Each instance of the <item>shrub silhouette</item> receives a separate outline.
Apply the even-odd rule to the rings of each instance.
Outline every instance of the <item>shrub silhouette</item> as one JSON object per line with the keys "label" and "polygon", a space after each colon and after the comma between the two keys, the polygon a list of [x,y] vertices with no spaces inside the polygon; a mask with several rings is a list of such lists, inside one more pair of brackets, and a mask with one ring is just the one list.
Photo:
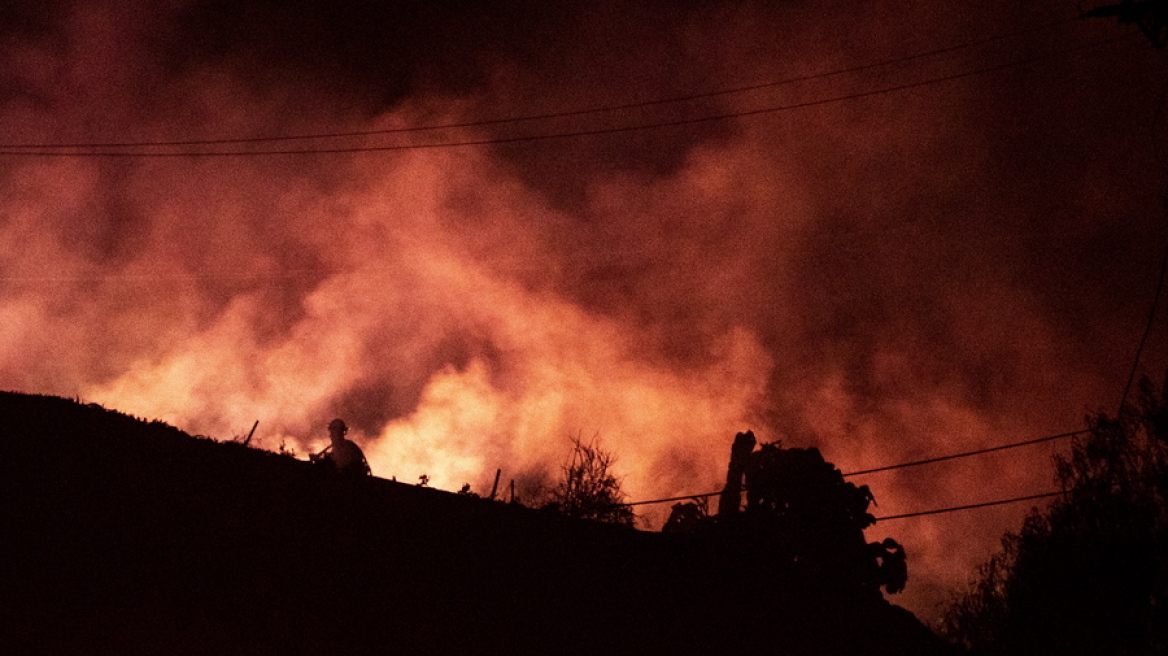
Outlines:
{"label": "shrub silhouette", "polygon": [[1065,491],[1045,512],[1032,511],[1019,532],[1005,535],[1002,550],[981,567],[968,592],[953,601],[942,622],[943,634],[982,654],[1035,653],[1087,654],[1110,653],[1164,653],[1168,648],[1168,386],[1156,391],[1145,378],[1136,402],[1115,417],[1100,414],[1088,418],[1089,434],[1075,439],[1069,456],[1056,458],[1058,480]]}
{"label": "shrub silhouette", "polygon": [[562,476],[555,488],[551,489],[549,507],[567,516],[626,526],[632,526],[636,516],[629,507],[623,505],[625,498],[618,479],[609,470],[615,459],[612,454],[600,448],[597,438],[587,444],[577,435],[573,440],[572,452],[566,464],[562,466]]}

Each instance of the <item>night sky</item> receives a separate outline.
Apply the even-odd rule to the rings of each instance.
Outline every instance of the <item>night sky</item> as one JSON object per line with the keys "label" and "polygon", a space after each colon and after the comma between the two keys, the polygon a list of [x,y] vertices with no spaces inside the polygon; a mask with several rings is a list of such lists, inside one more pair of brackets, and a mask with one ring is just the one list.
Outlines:
{"label": "night sky", "polygon": [[[719,490],[734,433],[751,427],[762,440],[818,447],[845,472],[1081,429],[1085,413],[1116,410],[1149,314],[1166,242],[1165,195],[1168,166],[1168,59],[1134,28],[1109,20],[1077,20],[1076,2],[613,2],[101,1],[6,1],[0,11],[0,389],[71,396],[223,439],[245,433],[258,418],[261,447],[319,448],[334,415],[345,418],[379,476],[411,482],[426,473],[435,487],[488,489],[498,467],[524,491],[555,475],[575,436],[597,437],[613,454],[631,500]],[[864,477],[885,516],[1054,490],[1053,443]],[[892,535],[907,545],[911,580],[898,601],[927,619],[1029,509],[1022,504],[880,523],[866,532],[870,541]],[[1154,324],[1139,370],[1159,382],[1168,363],[1168,318]],[[643,527],[659,529],[668,505],[643,508]]]}

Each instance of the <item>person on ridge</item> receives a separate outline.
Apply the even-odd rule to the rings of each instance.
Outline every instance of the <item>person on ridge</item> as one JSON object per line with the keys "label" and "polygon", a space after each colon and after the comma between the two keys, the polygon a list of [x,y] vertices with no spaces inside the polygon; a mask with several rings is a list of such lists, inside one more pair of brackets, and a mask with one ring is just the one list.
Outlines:
{"label": "person on ridge", "polygon": [[331,444],[319,453],[310,456],[310,461],[325,464],[334,468],[337,472],[345,475],[358,477],[372,474],[371,470],[360,447],[355,443],[345,437],[348,429],[344,421],[338,418],[331,421],[328,428],[330,434]]}

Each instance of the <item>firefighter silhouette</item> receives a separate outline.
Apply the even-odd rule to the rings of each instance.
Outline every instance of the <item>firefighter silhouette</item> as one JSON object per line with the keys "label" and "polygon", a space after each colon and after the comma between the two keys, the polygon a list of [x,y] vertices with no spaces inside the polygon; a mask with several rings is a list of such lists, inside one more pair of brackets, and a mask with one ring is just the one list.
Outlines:
{"label": "firefighter silhouette", "polygon": [[358,445],[346,437],[348,429],[344,421],[338,418],[331,421],[328,427],[331,443],[326,448],[310,457],[311,461],[333,468],[342,475],[356,477],[369,475],[371,470],[363,453]]}

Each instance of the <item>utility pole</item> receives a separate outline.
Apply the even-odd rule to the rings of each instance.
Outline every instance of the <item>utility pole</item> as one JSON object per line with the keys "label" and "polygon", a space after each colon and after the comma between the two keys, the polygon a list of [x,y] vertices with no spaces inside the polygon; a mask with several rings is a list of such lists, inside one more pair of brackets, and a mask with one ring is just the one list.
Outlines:
{"label": "utility pole", "polygon": [[728,469],[726,485],[719,500],[718,517],[729,517],[738,513],[741,506],[741,496],[743,480],[748,462],[756,444],[756,438],[751,430],[744,433],[737,433],[731,449],[731,457]]}

